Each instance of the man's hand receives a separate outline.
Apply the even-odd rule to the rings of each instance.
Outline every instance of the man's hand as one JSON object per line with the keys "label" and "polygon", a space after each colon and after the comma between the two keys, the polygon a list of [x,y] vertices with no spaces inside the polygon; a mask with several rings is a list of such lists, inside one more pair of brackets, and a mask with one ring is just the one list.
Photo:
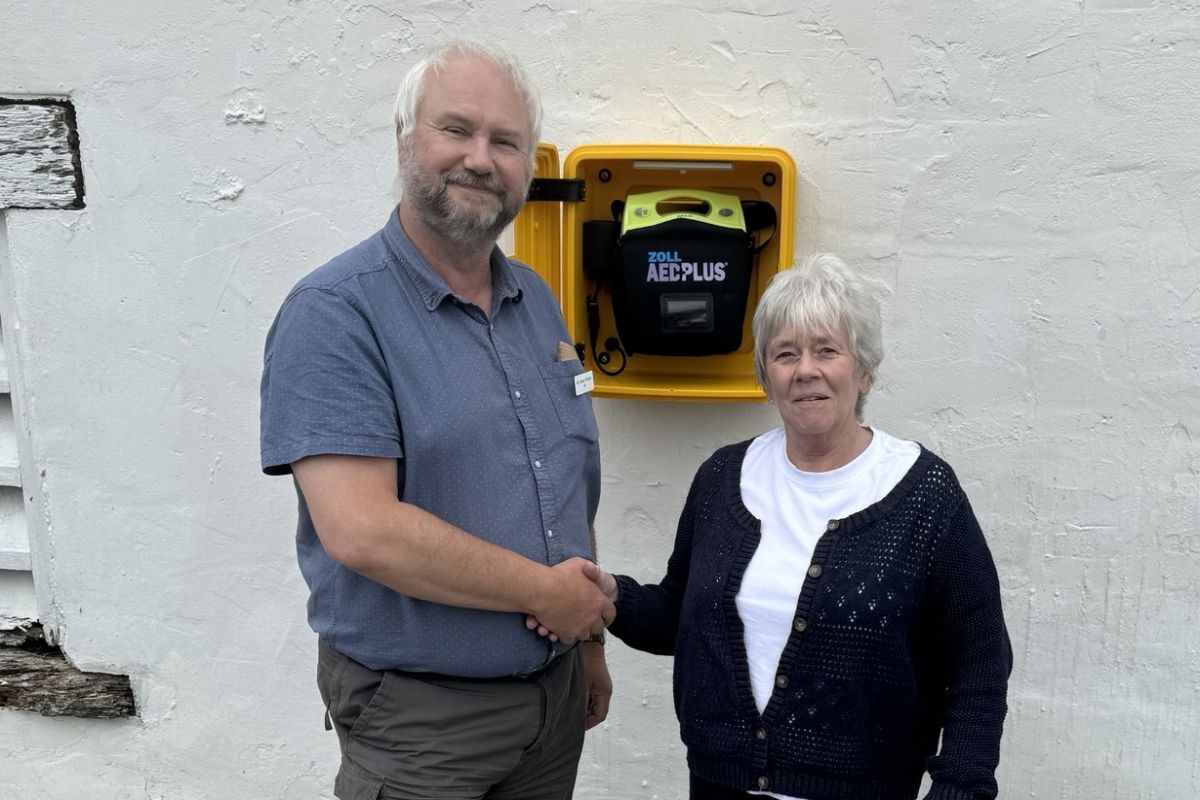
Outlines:
{"label": "man's hand", "polygon": [[592,562],[576,556],[551,568],[551,582],[529,615],[536,623],[529,628],[540,626],[545,627],[548,636],[552,631],[555,638],[568,642],[586,638],[602,632],[615,616],[615,608],[596,582],[600,569]]}
{"label": "man's hand", "polygon": [[[614,576],[589,561],[584,568],[585,574],[589,576],[609,601],[614,604],[618,598],[619,588]],[[560,637],[557,632],[534,615],[527,615],[525,623],[528,630],[536,630],[539,636],[547,637],[552,641],[558,641]],[[612,615],[606,618],[605,625],[611,625],[616,613],[615,606]]]}
{"label": "man's hand", "polygon": [[606,663],[603,644],[586,642],[579,645],[582,649],[582,659],[586,706],[585,719],[585,730],[590,729],[606,719],[612,693],[612,682]]}

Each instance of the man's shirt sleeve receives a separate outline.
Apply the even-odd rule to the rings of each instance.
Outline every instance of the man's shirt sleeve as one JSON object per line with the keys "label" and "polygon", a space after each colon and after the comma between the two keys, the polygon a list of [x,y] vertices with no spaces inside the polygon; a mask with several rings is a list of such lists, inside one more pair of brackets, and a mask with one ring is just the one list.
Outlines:
{"label": "man's shirt sleeve", "polygon": [[267,336],[261,391],[260,432],[262,470],[272,475],[290,474],[292,463],[310,455],[335,454],[393,458],[403,457],[402,439],[390,378],[372,325],[349,299],[333,291],[311,287],[298,289],[287,298]]}

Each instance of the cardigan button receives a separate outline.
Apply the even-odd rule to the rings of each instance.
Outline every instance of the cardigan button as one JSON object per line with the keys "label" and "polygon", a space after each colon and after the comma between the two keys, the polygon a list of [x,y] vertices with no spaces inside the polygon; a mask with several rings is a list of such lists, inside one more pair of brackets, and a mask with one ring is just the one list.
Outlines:
{"label": "cardigan button", "polygon": [[767,732],[765,728],[761,728],[756,729],[755,734],[756,738],[761,741],[765,741],[767,737]]}
{"label": "cardigan button", "polygon": [[786,675],[778,675],[775,680],[775,685],[780,688],[786,688],[788,684],[789,680]]}
{"label": "cardigan button", "polygon": [[840,520],[835,519],[828,521],[827,528],[828,531],[836,531],[840,526]]}
{"label": "cardigan button", "polygon": [[814,578],[819,578],[822,574],[823,570],[821,565],[811,565],[807,571],[808,576]]}
{"label": "cardigan button", "polygon": [[794,629],[798,632],[802,632],[806,630],[808,626],[806,619],[802,618],[796,618],[793,625]]}
{"label": "cardigan button", "polygon": [[761,776],[756,780],[757,787],[761,790],[766,791],[769,787],[769,779],[765,776]]}

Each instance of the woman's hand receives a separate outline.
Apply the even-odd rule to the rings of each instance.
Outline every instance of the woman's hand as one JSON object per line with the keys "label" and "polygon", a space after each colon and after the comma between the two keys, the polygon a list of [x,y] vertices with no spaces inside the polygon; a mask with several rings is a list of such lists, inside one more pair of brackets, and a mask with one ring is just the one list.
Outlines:
{"label": "woman's hand", "polygon": [[615,604],[618,598],[619,592],[619,586],[614,576],[610,573],[596,566],[596,574],[593,579],[609,601]]}

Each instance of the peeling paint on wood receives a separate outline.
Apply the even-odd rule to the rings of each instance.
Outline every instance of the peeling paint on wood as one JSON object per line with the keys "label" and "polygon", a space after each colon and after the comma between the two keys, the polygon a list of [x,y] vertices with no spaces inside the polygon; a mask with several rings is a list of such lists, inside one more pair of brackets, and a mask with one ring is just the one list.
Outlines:
{"label": "peeling paint on wood", "polygon": [[39,625],[24,630],[0,631],[0,707],[37,712],[45,716],[65,716],[95,718],[112,718],[135,715],[136,709],[128,676],[80,672],[66,660],[60,649],[46,643]]}
{"label": "peeling paint on wood", "polygon": [[79,155],[79,142],[73,107],[68,101],[48,100],[19,100],[0,98],[0,208],[80,208],[84,207],[82,174]]}

